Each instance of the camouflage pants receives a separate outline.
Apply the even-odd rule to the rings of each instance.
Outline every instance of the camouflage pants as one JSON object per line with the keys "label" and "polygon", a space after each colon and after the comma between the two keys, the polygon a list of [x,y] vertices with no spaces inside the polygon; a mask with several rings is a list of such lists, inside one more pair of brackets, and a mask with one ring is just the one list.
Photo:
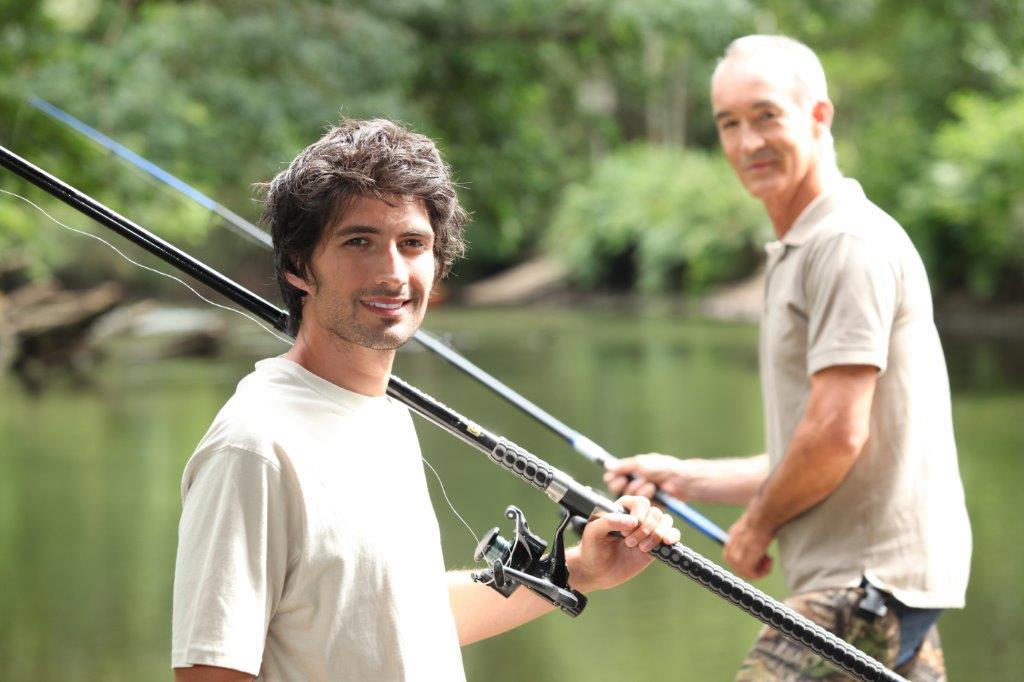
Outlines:
{"label": "camouflage pants", "polygon": [[[817,591],[794,596],[784,602],[792,609],[830,631],[892,669],[899,649],[900,628],[895,609],[889,608],[885,616],[869,621],[857,615],[857,607],[865,592],[860,587]],[[736,677],[736,682],[764,682],[768,681],[803,682],[840,682],[851,679],[805,647],[791,642],[773,629],[766,626],[762,629]],[[917,655],[895,671],[913,682],[943,682],[947,679],[937,627],[933,625],[926,635]]]}

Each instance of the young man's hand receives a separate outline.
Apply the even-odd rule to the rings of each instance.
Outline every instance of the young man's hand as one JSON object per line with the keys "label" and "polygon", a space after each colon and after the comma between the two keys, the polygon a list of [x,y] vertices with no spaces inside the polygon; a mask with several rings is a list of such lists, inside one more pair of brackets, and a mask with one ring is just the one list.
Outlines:
{"label": "young man's hand", "polygon": [[[671,517],[652,505],[646,497],[624,496],[617,501],[628,513],[606,514],[593,519],[586,525],[580,545],[567,550],[567,559],[571,586],[583,593],[615,587],[641,572],[654,559],[647,553],[661,543],[672,545],[681,538],[680,531],[673,527]],[[614,531],[620,533],[622,537],[613,536]]]}

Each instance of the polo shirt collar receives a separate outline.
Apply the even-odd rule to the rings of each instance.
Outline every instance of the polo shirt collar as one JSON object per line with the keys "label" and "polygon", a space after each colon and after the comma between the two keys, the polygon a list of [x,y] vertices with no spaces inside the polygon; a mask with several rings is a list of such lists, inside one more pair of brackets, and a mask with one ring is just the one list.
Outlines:
{"label": "polo shirt collar", "polygon": [[864,193],[859,183],[851,178],[842,178],[829,190],[818,195],[801,213],[793,224],[780,241],[787,246],[800,246],[808,240],[827,215],[835,210],[846,199],[850,197],[864,197]]}

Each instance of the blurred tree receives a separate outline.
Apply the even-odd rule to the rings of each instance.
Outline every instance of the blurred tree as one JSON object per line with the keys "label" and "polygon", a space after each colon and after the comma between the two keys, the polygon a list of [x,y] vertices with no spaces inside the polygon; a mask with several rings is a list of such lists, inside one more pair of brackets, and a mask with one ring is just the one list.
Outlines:
{"label": "blurred tree", "polygon": [[568,187],[545,240],[549,252],[568,263],[580,284],[591,287],[612,280],[621,287],[635,287],[648,293],[685,288],[698,290],[708,285],[733,279],[750,270],[762,257],[761,245],[771,234],[761,206],[745,194],[726,162],[700,151],[682,152],[648,145],[635,145],[618,150],[601,161],[588,181]]}
{"label": "blurred tree", "polygon": [[952,101],[959,120],[944,124],[936,136],[935,159],[926,176],[905,193],[905,207],[913,216],[911,228],[927,246],[933,271],[945,290],[962,288],[980,299],[1000,298],[1021,300],[1024,296],[1024,93],[1005,99],[994,99],[973,93],[964,93]]}
{"label": "blurred tree", "polygon": [[[250,183],[268,178],[342,112],[355,116],[390,115],[436,138],[465,186],[462,197],[474,214],[470,257],[460,268],[462,282],[495,271],[553,243],[544,236],[570,203],[566,187],[599,184],[605,157],[650,159],[625,147],[639,141],[677,151],[718,147],[708,103],[708,80],[715,61],[730,39],[749,32],[784,32],[807,42],[822,56],[838,112],[835,128],[842,168],[862,181],[870,197],[911,228],[942,291],[966,290],[983,298],[1003,291],[1005,274],[984,283],[992,248],[962,246],[977,224],[996,222],[965,214],[968,190],[959,191],[961,210],[939,201],[935,170],[955,166],[968,184],[992,163],[957,148],[952,130],[980,128],[967,101],[1010,107],[1024,87],[1024,6],[1017,0],[936,0],[930,3],[813,1],[607,0],[498,0],[482,3],[465,0],[228,0],[221,2],[154,0],[0,0],[0,140],[168,235],[231,258],[237,242],[212,236],[209,217],[23,104],[29,92],[46,97],[252,219],[259,209],[251,201]],[[0,245],[10,248],[44,237],[9,202],[0,209]],[[718,187],[707,186],[706,202],[732,196],[737,182],[725,175]],[[58,244],[47,243],[41,269],[69,260]],[[580,280],[601,283],[585,273],[608,272],[608,262],[580,265]],[[1000,245],[1006,271],[1022,265],[1014,249]],[[633,198],[608,186],[602,202],[632,203]],[[609,241],[601,259],[631,260],[629,250],[611,255]],[[739,258],[720,270],[739,271],[750,264]],[[8,176],[3,187],[22,187]]]}

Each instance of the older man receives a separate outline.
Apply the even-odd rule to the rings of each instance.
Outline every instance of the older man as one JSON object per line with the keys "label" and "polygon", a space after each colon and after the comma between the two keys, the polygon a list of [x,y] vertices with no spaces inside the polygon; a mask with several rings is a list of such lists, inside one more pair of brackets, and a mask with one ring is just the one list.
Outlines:
{"label": "older man", "polygon": [[[715,70],[711,85],[714,116],[724,152],[745,188],[763,203],[779,240],[767,245],[768,260],[759,352],[767,446],[767,454],[728,460],[681,460],[653,453],[626,460],[605,476],[612,489],[651,495],[655,483],[682,499],[747,505],[732,529],[723,557],[742,577],[761,578],[773,568],[767,549],[776,537],[793,607],[889,664],[928,680],[944,675],[935,622],[943,609],[962,607],[968,578],[971,540],[952,427],[948,377],[934,321],[926,271],[912,243],[897,222],[868,200],[856,180],[844,178],[837,168],[830,129],[834,112],[821,63],[807,46],[782,36],[749,36],[733,41]],[[822,679],[830,674],[815,657],[763,629],[737,679]]]}
{"label": "older man", "polygon": [[[524,589],[505,599],[463,571],[444,572],[437,522],[429,499],[417,440],[408,410],[385,395],[395,353],[420,327],[433,286],[462,251],[461,228],[468,217],[460,207],[449,171],[431,140],[385,120],[345,120],[300,154],[269,186],[264,219],[272,228],[278,279],[297,340],[285,355],[260,361],[221,410],[186,466],[174,586],[172,664],[178,681],[292,680],[443,681],[464,679],[459,647],[515,627],[553,608]],[[619,500],[630,513],[606,515],[588,526],[580,546],[567,551],[570,584],[580,592],[609,588],[639,573],[652,559],[645,553],[660,542],[676,542],[680,533],[642,496]]]}

